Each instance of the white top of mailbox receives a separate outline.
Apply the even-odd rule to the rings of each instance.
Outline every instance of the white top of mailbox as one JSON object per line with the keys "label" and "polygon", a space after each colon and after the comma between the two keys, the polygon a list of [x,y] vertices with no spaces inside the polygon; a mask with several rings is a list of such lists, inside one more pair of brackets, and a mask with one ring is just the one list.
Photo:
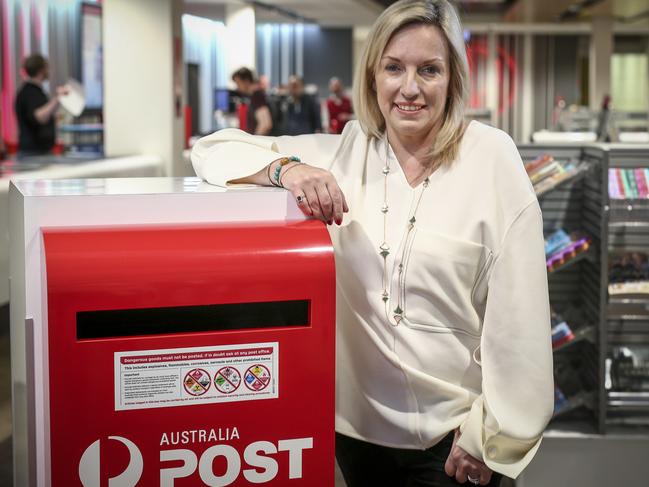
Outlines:
{"label": "white top of mailbox", "polygon": [[[232,221],[299,220],[305,219],[290,193],[280,188],[259,187],[252,185],[240,185],[224,188],[210,185],[197,178],[173,178],[154,177],[142,178],[77,179],[61,180],[28,180],[12,181],[11,186],[13,213],[17,202],[30,200],[38,207],[47,201],[48,210],[44,215],[38,211],[32,214],[40,225],[65,225],[64,221],[71,225],[110,225],[142,223],[179,223]],[[30,210],[36,207],[25,207],[26,219],[30,216]],[[80,197],[85,201],[79,205]]]}
{"label": "white top of mailbox", "polygon": [[224,188],[208,184],[196,177],[177,178],[157,177],[137,177],[135,178],[119,178],[59,179],[45,179],[12,181],[13,185],[25,196],[69,196],[92,195],[120,195],[153,194],[219,193],[245,191],[286,193],[279,188],[259,187],[252,185],[238,185]]}

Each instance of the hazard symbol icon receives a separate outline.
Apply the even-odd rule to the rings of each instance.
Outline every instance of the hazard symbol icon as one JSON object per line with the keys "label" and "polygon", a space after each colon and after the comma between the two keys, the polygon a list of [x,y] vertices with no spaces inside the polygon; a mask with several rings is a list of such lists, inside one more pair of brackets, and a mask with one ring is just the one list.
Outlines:
{"label": "hazard symbol icon", "polygon": [[227,366],[218,370],[214,379],[215,386],[217,390],[225,394],[229,394],[235,391],[241,383],[241,376],[239,371],[233,367]]}
{"label": "hazard symbol icon", "polygon": [[208,372],[202,369],[198,368],[190,371],[185,375],[184,382],[184,389],[190,394],[194,396],[200,396],[206,393],[210,387],[211,383],[211,378]]}
{"label": "hazard symbol icon", "polygon": [[255,392],[260,391],[266,388],[270,382],[271,378],[270,370],[262,364],[257,364],[248,368],[244,376],[244,382],[247,388]]}

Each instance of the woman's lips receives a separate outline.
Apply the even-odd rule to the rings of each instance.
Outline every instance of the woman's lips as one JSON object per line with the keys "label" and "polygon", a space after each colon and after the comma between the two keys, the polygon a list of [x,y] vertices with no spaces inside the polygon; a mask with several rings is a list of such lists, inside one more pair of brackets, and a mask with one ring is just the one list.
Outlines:
{"label": "woman's lips", "polygon": [[426,106],[424,105],[406,104],[402,104],[396,103],[394,105],[400,112],[408,114],[418,113],[420,111]]}

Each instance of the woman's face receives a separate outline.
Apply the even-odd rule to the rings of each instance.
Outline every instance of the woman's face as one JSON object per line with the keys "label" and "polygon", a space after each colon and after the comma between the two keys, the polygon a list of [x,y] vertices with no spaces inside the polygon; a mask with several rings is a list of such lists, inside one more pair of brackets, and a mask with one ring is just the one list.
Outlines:
{"label": "woman's face", "polygon": [[445,39],[440,29],[434,26],[422,24],[414,24],[403,28],[393,35],[382,55],[375,77],[375,86],[379,108],[385,120],[388,135],[423,142],[435,134],[442,124],[447,96],[450,73],[448,50]]}

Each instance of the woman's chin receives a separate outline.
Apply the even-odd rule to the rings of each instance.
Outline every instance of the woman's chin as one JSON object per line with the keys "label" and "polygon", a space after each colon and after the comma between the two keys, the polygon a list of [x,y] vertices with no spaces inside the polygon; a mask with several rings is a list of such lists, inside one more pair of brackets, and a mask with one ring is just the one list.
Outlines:
{"label": "woman's chin", "polygon": [[389,130],[396,135],[410,138],[418,136],[425,137],[430,132],[430,128],[418,121],[410,120],[399,120],[389,124]]}

